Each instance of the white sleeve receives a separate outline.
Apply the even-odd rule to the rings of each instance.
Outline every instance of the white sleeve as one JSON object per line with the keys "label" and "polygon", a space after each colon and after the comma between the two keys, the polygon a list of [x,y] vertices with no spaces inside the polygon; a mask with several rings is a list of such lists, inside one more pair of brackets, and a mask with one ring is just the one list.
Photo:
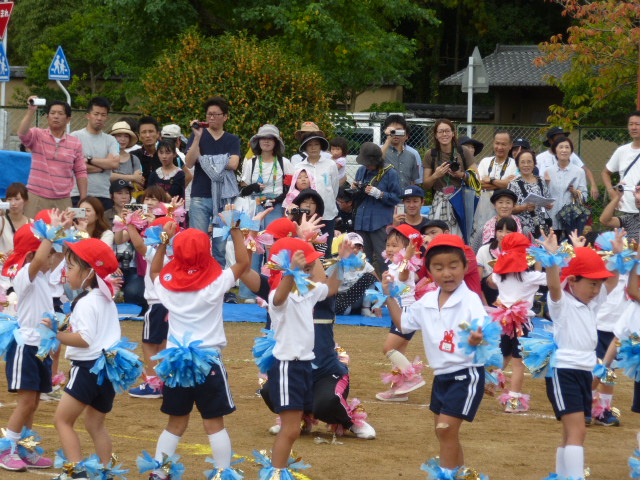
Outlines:
{"label": "white sleeve", "polygon": [[577,154],[574,153],[576,152],[573,152],[570,157],[570,162],[580,168],[583,168],[584,164],[584,163]]}
{"label": "white sleeve", "polygon": [[504,177],[508,177],[512,175],[516,176],[518,171],[515,160],[510,157],[507,160],[509,163],[505,172],[505,173]]}
{"label": "white sleeve", "polygon": [[478,165],[478,174],[480,178],[485,177],[489,175],[488,170],[488,166],[490,162],[491,158],[492,157],[487,157],[482,159]]}
{"label": "white sleeve", "polygon": [[235,285],[235,278],[232,270],[229,268],[223,270],[220,276],[213,282],[206,287],[199,293],[202,293],[201,298],[208,303],[214,303]]}
{"label": "white sleeve", "polygon": [[283,166],[284,174],[287,175],[292,175],[294,172],[294,168],[290,160],[286,158],[283,158]]}
{"label": "white sleeve", "polygon": [[18,298],[20,299],[24,296],[29,294],[34,287],[34,283],[30,281],[28,272],[29,268],[29,264],[24,264],[22,268],[18,272],[14,278],[12,284]]}
{"label": "white sleeve", "polygon": [[85,297],[85,299],[82,299],[75,305],[74,310],[69,320],[73,333],[79,333],[82,338],[89,346],[96,342],[96,337],[97,331],[95,327],[96,325],[96,313],[90,299]]}
{"label": "white sleeve", "polygon": [[242,168],[242,172],[241,181],[247,184],[248,185],[252,183],[250,176],[251,176],[251,159],[245,159],[243,162]]}
{"label": "white sleeve", "polygon": [[101,236],[100,240],[104,242],[106,244],[111,248],[113,247],[114,241],[114,232],[111,230],[105,230]]}
{"label": "white sleeve", "polygon": [[621,151],[622,146],[615,150],[613,154],[605,166],[609,172],[615,173],[620,171]]}
{"label": "white sleeve", "polygon": [[421,329],[421,325],[419,317],[419,304],[416,302],[408,307],[405,311],[402,312],[401,321],[401,330],[403,334],[406,334]]}
{"label": "white sleeve", "polygon": [[566,306],[567,300],[565,292],[561,292],[561,298],[556,302],[551,299],[550,293],[547,294],[547,304],[549,309],[549,313],[552,320],[555,324],[560,325],[566,322],[564,311]]}
{"label": "white sleeve", "polygon": [[314,299],[316,303],[325,300],[327,297],[329,292],[328,287],[325,283],[320,283],[310,292]]}

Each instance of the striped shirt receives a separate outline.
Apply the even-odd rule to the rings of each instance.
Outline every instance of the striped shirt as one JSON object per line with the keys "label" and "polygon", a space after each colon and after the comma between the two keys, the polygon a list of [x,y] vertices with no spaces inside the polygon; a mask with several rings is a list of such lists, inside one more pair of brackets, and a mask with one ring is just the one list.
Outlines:
{"label": "striped shirt", "polygon": [[77,178],[87,178],[87,171],[82,146],[80,140],[64,133],[58,143],[49,129],[43,129],[35,127],[29,130],[27,134],[19,136],[21,142],[32,151],[32,163],[27,187],[29,191],[43,198],[54,199],[68,198]]}

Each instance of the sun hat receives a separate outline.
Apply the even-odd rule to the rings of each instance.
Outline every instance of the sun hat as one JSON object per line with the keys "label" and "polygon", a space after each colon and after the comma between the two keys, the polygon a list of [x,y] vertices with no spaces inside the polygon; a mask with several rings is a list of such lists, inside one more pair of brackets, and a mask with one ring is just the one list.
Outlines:
{"label": "sun hat", "polygon": [[126,181],[122,179],[118,179],[113,181],[110,184],[109,190],[110,194],[114,193],[119,192],[125,189],[129,189],[131,191],[135,190],[131,182]]}
{"label": "sun hat", "polygon": [[491,203],[495,205],[495,204],[500,198],[507,197],[512,199],[515,205],[517,202],[518,198],[517,196],[512,190],[508,189],[499,189],[494,191],[494,192],[490,198]]}
{"label": "sun hat", "polygon": [[316,251],[310,243],[298,238],[283,238],[276,241],[273,245],[270,251],[270,260],[276,255],[282,251],[287,250],[291,252],[291,257],[296,251],[301,251],[304,253],[306,263],[311,263],[323,256],[323,253]]}
{"label": "sun hat", "polygon": [[527,250],[531,245],[530,241],[524,234],[517,232],[506,235],[503,239],[501,252],[494,266],[493,271],[498,274],[502,274],[526,271],[528,269]]}
{"label": "sun hat", "polygon": [[547,138],[543,143],[544,146],[549,147],[551,146],[551,141],[555,135],[563,135],[567,137],[570,135],[570,132],[565,131],[562,127],[556,126],[557,127],[552,127],[548,130],[546,134],[546,138]]}
{"label": "sun hat", "polygon": [[317,132],[311,132],[302,134],[300,139],[301,143],[299,150],[302,154],[306,151],[305,146],[312,140],[318,140],[321,144],[321,150],[326,151],[330,149],[330,145],[323,132],[319,131]]}
{"label": "sun hat", "polygon": [[324,202],[322,198],[319,193],[315,189],[308,188],[301,191],[292,203],[299,207],[303,201],[309,198],[313,199],[316,205],[316,214],[320,217],[322,217],[324,213]]}
{"label": "sun hat", "polygon": [[382,153],[381,148],[376,144],[372,142],[366,142],[361,145],[360,151],[356,158],[357,163],[364,166],[377,167],[381,166],[383,162]]}
{"label": "sun hat", "polygon": [[408,239],[413,243],[417,253],[423,245],[423,240],[420,232],[411,226],[407,224],[402,224],[397,226],[391,225],[386,228],[387,234],[394,230],[395,230]]}
{"label": "sun hat", "polygon": [[264,124],[259,128],[258,133],[251,137],[249,143],[252,151],[256,152],[256,149],[259,149],[259,140],[262,138],[271,138],[275,140],[280,146],[280,153],[284,153],[285,149],[285,145],[280,135],[279,129],[275,126],[271,124]]}
{"label": "sun hat", "polygon": [[295,223],[286,217],[282,217],[275,220],[268,224],[265,230],[265,233],[271,234],[275,240],[288,237],[295,237],[297,234],[297,227]]}
{"label": "sun hat", "polygon": [[118,134],[125,134],[129,135],[130,139],[129,144],[128,142],[127,148],[134,146],[138,141],[138,137],[136,133],[132,131],[130,125],[125,121],[121,121],[113,124],[110,134],[114,136]]}
{"label": "sun hat", "polygon": [[578,247],[574,249],[575,256],[570,261],[567,267],[563,268],[561,272],[561,283],[570,276],[578,276],[590,279],[606,279],[615,275],[607,269],[601,256],[594,250],[588,247]]}
{"label": "sun hat", "polygon": [[477,156],[482,151],[484,147],[483,143],[475,139],[471,138],[467,136],[463,136],[458,139],[458,144],[461,146],[469,144],[473,146],[474,148],[474,156]]}
{"label": "sun hat", "polygon": [[301,124],[301,129],[295,132],[294,137],[297,140],[301,142],[306,134],[310,132],[324,136],[325,136],[324,132],[320,130],[318,126],[313,122],[308,121]]}
{"label": "sun hat", "polygon": [[197,291],[211,284],[221,275],[222,269],[220,265],[211,255],[211,240],[207,234],[194,228],[188,228],[175,236],[173,242],[174,257],[162,269],[160,275],[160,283],[169,290],[178,292]]}
{"label": "sun hat", "polygon": [[426,252],[435,247],[446,246],[458,248],[465,251],[465,245],[461,237],[451,234],[442,234],[435,237],[429,244],[426,249]]}
{"label": "sun hat", "polygon": [[106,297],[110,299],[114,292],[113,285],[109,282],[105,281],[107,276],[115,272],[119,267],[119,263],[113,249],[99,239],[93,238],[88,238],[75,243],[65,242],[68,248],[83,260],[89,264],[96,274],[99,289]]}
{"label": "sun hat", "polygon": [[[35,235],[32,230],[32,224],[25,224],[17,230],[14,236],[14,250],[5,260],[2,270],[2,275],[13,278],[24,264],[26,256],[30,253],[38,250],[41,242]],[[47,210],[43,210],[42,212],[48,212]]]}

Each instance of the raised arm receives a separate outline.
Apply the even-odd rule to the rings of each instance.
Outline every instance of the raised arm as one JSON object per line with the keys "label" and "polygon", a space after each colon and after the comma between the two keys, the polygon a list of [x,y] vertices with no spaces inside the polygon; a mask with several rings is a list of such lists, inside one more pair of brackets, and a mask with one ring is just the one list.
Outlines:
{"label": "raised arm", "polygon": [[[547,285],[549,290],[549,294],[552,301],[557,302],[562,298],[562,288],[560,280],[560,269],[557,265],[552,267],[547,267],[546,269]],[[538,241],[542,247],[544,247],[547,252],[551,254],[557,254],[558,246],[557,238],[554,231],[552,229],[547,237],[542,231],[543,242]]]}

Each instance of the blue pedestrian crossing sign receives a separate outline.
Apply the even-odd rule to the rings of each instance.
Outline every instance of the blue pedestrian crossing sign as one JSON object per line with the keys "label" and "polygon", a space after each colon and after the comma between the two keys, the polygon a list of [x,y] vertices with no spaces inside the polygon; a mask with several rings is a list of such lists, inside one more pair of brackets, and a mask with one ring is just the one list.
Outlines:
{"label": "blue pedestrian crossing sign", "polygon": [[71,80],[71,71],[68,63],[64,53],[61,46],[59,46],[56,52],[49,68],[48,78],[51,80]]}
{"label": "blue pedestrian crossing sign", "polygon": [[0,82],[8,82],[10,79],[10,68],[7,57],[2,44],[0,42]]}

